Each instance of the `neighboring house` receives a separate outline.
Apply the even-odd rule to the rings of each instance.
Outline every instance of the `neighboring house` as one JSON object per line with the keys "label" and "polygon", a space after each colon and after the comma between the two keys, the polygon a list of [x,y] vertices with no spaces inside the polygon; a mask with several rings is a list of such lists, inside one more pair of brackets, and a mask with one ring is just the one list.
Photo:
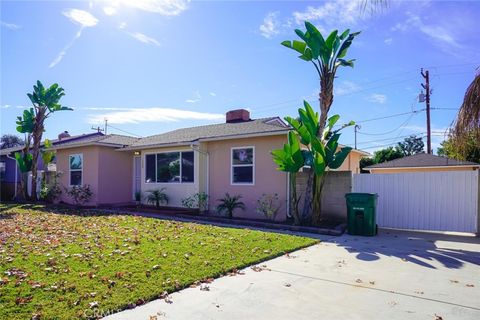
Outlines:
{"label": "neighboring house", "polygon": [[[16,163],[15,157],[15,153],[23,150],[24,146],[13,147],[4,149],[0,149],[0,199],[5,201],[14,199],[20,190],[21,178],[21,173]],[[67,131],[58,134],[58,139],[51,140],[53,145],[70,141],[78,141],[84,139],[88,139],[95,136],[104,136],[100,133],[83,134],[78,136],[70,136]],[[53,163],[49,164],[47,169],[42,160],[41,156],[39,156],[37,164],[39,173],[39,180],[46,168],[50,173],[56,171],[56,157],[54,158]],[[28,188],[30,194],[31,180],[31,172],[29,175]],[[41,185],[39,182],[37,185],[37,192],[39,192]],[[43,149],[43,144],[41,146]]]}
{"label": "neighboring house", "polygon": [[365,170],[369,170],[372,173],[393,173],[416,172],[450,171],[466,171],[479,170],[480,164],[467,161],[461,161],[445,157],[433,155],[431,154],[421,153],[418,154],[389,161],[365,167]]}
{"label": "neighboring house", "polygon": [[[15,198],[20,187],[21,179],[21,173],[17,166],[15,158],[15,153],[20,152],[25,147],[21,146],[15,147],[0,149],[0,200],[7,201],[13,200]],[[44,172],[45,167],[40,156],[37,163],[39,172]],[[29,187],[30,189],[31,178],[30,174],[29,181]],[[37,189],[39,192],[40,184]]]}
{"label": "neighboring house", "polygon": [[[278,194],[282,206],[277,219],[285,221],[288,204],[288,181],[287,174],[277,170],[271,156],[271,150],[282,148],[287,139],[287,133],[290,129],[279,117],[273,117],[251,120],[248,111],[241,109],[228,112],[224,123],[180,129],[161,134],[138,139],[123,136],[111,135],[75,143],[56,144],[53,148],[57,151],[57,170],[64,173],[60,181],[66,186],[89,184],[92,188],[94,196],[88,204],[93,205],[122,204],[133,201],[135,191],[141,192],[144,196],[151,190],[164,188],[170,200],[168,206],[180,207],[183,199],[202,191],[209,195],[209,206],[212,211],[227,191],[231,195],[241,195],[246,207],[245,211],[238,210],[234,214],[239,217],[252,218],[263,218],[256,213],[257,200],[264,194]],[[359,158],[366,154],[355,149],[340,169],[359,172]],[[62,196],[62,201],[71,202],[66,196]]]}

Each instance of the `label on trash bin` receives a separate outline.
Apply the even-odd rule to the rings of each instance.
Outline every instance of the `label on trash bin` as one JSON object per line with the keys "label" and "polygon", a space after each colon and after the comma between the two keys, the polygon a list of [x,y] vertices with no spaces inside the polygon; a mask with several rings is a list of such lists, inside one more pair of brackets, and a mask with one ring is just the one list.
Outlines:
{"label": "label on trash bin", "polygon": [[353,207],[353,210],[359,210],[364,211],[364,208],[360,207]]}

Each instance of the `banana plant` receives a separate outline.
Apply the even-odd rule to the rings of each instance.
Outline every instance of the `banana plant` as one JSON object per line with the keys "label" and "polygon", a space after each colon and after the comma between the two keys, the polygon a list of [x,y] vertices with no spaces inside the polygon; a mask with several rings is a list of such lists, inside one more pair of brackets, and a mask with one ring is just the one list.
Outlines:
{"label": "banana plant", "polygon": [[314,175],[313,186],[313,197],[312,222],[317,225],[320,221],[321,211],[321,194],[326,175],[329,169],[338,169],[343,163],[352,149],[351,147],[344,147],[339,150],[339,144],[340,132],[343,128],[356,124],[352,121],[343,125],[338,130],[332,130],[340,118],[340,115],[334,115],[328,119],[326,126],[320,136],[318,134],[319,127],[318,120],[319,115],[313,109],[307,101],[304,101],[304,109],[299,108],[299,118],[286,117],[285,119],[293,129],[289,134],[289,145],[290,143],[290,134],[294,133],[305,149],[300,151],[305,165],[311,166]]}
{"label": "banana plant", "polygon": [[328,113],[333,102],[333,84],[338,67],[353,67],[355,59],[345,59],[348,51],[354,39],[361,32],[352,32],[348,29],[341,33],[336,30],[332,31],[325,39],[319,30],[310,22],[306,21],[305,24],[306,31],[296,29],[295,32],[301,40],[288,40],[281,42],[282,45],[295,51],[300,54],[299,58],[313,64],[320,78],[320,92],[319,96],[321,113],[319,127],[322,132],[327,120]]}
{"label": "banana plant", "polygon": [[278,170],[286,172],[289,174],[290,188],[291,189],[292,213],[294,220],[294,224],[297,225],[301,224],[301,220],[298,205],[301,197],[297,195],[296,182],[296,175],[305,163],[300,144],[298,134],[291,130],[288,134],[288,140],[286,144],[284,144],[283,149],[278,149],[271,152],[273,160],[278,166]]}
{"label": "banana plant", "polygon": [[[43,133],[45,130],[44,124],[46,119],[53,113],[58,111],[73,110],[73,109],[63,106],[59,102],[61,98],[65,95],[64,89],[58,86],[58,84],[54,84],[47,88],[45,88],[41,82],[37,81],[36,85],[33,86],[33,92],[27,94],[33,106],[34,107],[24,111],[22,117],[17,117],[17,131],[21,133],[25,133],[27,136],[25,147],[23,151],[24,157],[30,152],[32,156],[32,162],[30,170],[32,171],[32,190],[36,190],[38,171],[37,173],[38,159],[40,155],[40,147]],[[32,201],[38,200],[36,192],[32,192]],[[30,143],[32,147],[30,151]]]}
{"label": "banana plant", "polygon": [[[287,40],[280,43],[284,46],[291,49],[300,54],[298,58],[313,64],[320,80],[320,90],[319,94],[320,114],[317,135],[319,135],[323,132],[326,125],[329,111],[333,102],[333,97],[334,81],[336,77],[336,73],[339,67],[353,67],[355,59],[346,59],[347,53],[353,41],[361,32],[352,32],[348,29],[340,33],[334,29],[325,39],[320,31],[310,22],[305,21],[305,31],[297,29],[294,31],[301,40]],[[313,185],[313,173],[309,175],[304,201],[304,215],[310,214],[309,210],[312,205],[313,194],[311,186]]]}

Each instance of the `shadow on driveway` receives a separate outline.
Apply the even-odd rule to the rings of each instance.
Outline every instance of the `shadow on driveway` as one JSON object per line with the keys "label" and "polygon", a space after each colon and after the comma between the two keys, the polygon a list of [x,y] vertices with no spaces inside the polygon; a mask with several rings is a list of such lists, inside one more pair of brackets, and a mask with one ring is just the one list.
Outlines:
{"label": "shadow on driveway", "polygon": [[424,267],[436,269],[435,262],[442,264],[446,268],[456,269],[460,268],[466,263],[480,265],[480,239],[475,237],[440,234],[418,232],[390,230],[379,230],[378,236],[374,237],[366,237],[346,235],[340,238],[331,240],[338,245],[343,247],[351,253],[356,253],[356,258],[365,261],[376,261],[382,256],[396,257],[416,264]]}

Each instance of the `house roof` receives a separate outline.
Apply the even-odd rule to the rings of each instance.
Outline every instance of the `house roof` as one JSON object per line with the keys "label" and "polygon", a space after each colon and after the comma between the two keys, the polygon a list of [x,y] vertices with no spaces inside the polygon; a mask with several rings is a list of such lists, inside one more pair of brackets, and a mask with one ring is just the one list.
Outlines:
{"label": "house roof", "polygon": [[291,129],[279,117],[270,117],[243,122],[215,124],[179,129],[168,132],[139,139],[135,142],[122,150],[132,150],[150,147],[155,147],[174,144],[186,144],[202,140],[206,140],[222,138],[226,139],[230,137],[235,138],[243,136],[256,135],[281,134],[287,132]]}
{"label": "house roof", "polygon": [[90,145],[94,145],[109,146],[119,148],[127,146],[133,143],[139,139],[138,138],[122,135],[113,134],[105,135],[101,133],[96,133],[94,134],[84,135],[73,138],[61,139],[63,140],[53,143],[52,149],[62,149],[78,147]]}
{"label": "house roof", "polygon": [[[103,137],[104,135],[102,133],[96,132],[95,133],[83,134],[64,138],[60,140],[58,139],[52,139],[50,140],[54,146],[57,145],[70,143],[82,141],[82,142],[87,141],[91,141],[98,138],[99,137]],[[1,149],[0,150],[0,155],[8,155],[15,152],[21,151],[24,147],[23,145],[19,146],[9,148]],[[42,142],[41,147],[45,146]]]}
{"label": "house roof", "polygon": [[433,155],[431,154],[422,153],[414,155],[405,157],[369,166],[364,169],[371,169],[410,168],[440,167],[453,167],[464,166],[469,167],[473,166],[480,167],[480,164],[472,162],[466,161],[462,161],[440,156]]}

